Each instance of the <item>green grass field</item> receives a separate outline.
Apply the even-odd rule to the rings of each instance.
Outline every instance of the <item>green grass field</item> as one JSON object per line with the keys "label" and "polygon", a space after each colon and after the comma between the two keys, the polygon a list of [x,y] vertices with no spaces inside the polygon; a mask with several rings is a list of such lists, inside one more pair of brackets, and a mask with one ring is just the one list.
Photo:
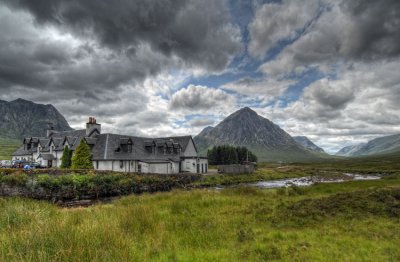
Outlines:
{"label": "green grass field", "polygon": [[22,144],[22,142],[16,139],[4,138],[0,137],[0,160],[10,160],[11,158],[12,153]]}
{"label": "green grass field", "polygon": [[43,201],[15,198],[0,198],[0,261],[266,261],[271,260],[294,261],[400,261],[400,178],[396,175],[377,181],[356,181],[337,184],[320,184],[307,188],[295,188],[271,190],[261,190],[247,187],[218,191],[210,189],[201,189],[189,191],[179,190],[166,193],[135,195],[124,197],[109,204],[101,204],[85,208],[64,209]]}

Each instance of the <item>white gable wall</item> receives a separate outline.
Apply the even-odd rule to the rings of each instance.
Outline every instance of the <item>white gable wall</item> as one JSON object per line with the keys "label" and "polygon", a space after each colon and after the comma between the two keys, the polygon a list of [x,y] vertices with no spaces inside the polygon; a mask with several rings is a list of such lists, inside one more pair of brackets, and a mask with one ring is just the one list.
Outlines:
{"label": "white gable wall", "polygon": [[197,157],[197,152],[192,139],[190,139],[186,148],[184,152],[183,153],[184,156],[187,157]]}

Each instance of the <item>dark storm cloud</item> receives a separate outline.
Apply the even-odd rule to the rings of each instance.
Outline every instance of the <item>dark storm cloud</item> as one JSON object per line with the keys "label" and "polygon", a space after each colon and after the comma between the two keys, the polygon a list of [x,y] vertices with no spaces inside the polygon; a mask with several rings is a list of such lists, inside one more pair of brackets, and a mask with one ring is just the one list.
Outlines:
{"label": "dark storm cloud", "polygon": [[212,0],[203,1],[165,0],[161,1],[151,0],[130,1],[126,0],[112,1],[102,1],[94,0],[82,1],[74,0],[70,1],[52,0],[29,1],[29,0],[10,1],[4,0],[12,7],[27,10],[34,15],[36,21],[40,24],[51,24],[72,31],[75,35],[86,38],[95,37],[102,45],[117,51],[124,51],[128,54],[135,54],[136,47],[143,43],[149,44],[153,50],[169,57],[175,55],[182,59],[185,63],[204,66],[212,70],[222,70],[228,63],[232,55],[239,51],[241,47],[237,28],[231,26],[229,11],[224,1]]}
{"label": "dark storm cloud", "polygon": [[384,57],[391,57],[400,55],[400,1],[396,0],[384,0],[380,1],[368,0],[354,0],[350,1],[342,1],[341,8],[344,14],[348,15],[350,19],[354,24],[354,34],[348,38],[349,45],[345,50],[346,55],[358,58],[373,59]]}
{"label": "dark storm cloud", "polygon": [[[271,75],[279,75],[285,72],[299,72],[307,66],[326,65],[339,61],[354,62],[352,61],[371,62],[394,58],[400,56],[400,0],[388,0],[376,1],[370,0],[340,1],[325,0],[301,2],[302,9],[308,10],[309,14],[304,17],[305,11],[298,16],[299,8],[299,1],[286,0],[279,4],[266,4],[257,12],[253,22],[249,26],[252,38],[250,44],[250,50],[253,55],[262,56],[282,39],[295,39],[294,43],[290,44],[280,53],[276,59],[264,65],[261,69]],[[277,17],[277,19],[271,19],[271,14]],[[316,8],[315,3],[319,3],[320,8]],[[298,30],[304,27],[304,32]]]}

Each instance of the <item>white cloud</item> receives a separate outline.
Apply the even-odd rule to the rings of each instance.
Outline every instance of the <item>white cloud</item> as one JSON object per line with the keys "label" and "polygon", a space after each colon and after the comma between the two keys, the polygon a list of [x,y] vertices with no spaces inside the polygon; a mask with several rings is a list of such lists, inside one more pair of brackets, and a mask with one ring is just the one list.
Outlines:
{"label": "white cloud", "polygon": [[307,1],[285,0],[281,3],[267,3],[261,6],[257,11],[254,19],[249,25],[249,29],[251,40],[249,46],[249,50],[252,55],[261,57],[265,55],[266,51],[274,47],[278,41],[287,38],[292,39],[298,35],[303,28],[316,16],[319,8],[319,1],[315,0]]}
{"label": "white cloud", "polygon": [[259,110],[261,114],[277,122],[292,135],[304,135],[312,137],[316,142],[330,152],[335,152],[345,145],[350,145],[360,142],[365,142],[370,139],[385,135],[400,133],[400,106],[398,102],[400,97],[400,76],[397,71],[400,66],[400,60],[395,60],[390,62],[364,63],[354,63],[350,69],[344,72],[336,79],[325,78],[314,83],[307,87],[298,101],[293,102],[286,108],[276,106]]}
{"label": "white cloud", "polygon": [[178,91],[172,95],[170,103],[170,110],[180,110],[188,112],[195,112],[203,114],[210,112],[219,112],[223,111],[226,112],[230,110],[235,105],[235,100],[233,96],[219,89],[215,89],[204,86],[189,85],[189,86]]}
{"label": "white cloud", "polygon": [[250,98],[256,98],[263,103],[267,103],[273,100],[282,95],[287,88],[291,85],[295,83],[295,81],[286,79],[279,80],[271,78],[264,78],[259,80],[251,78],[243,78],[243,79],[223,85],[223,89],[234,91],[239,94],[246,96]]}

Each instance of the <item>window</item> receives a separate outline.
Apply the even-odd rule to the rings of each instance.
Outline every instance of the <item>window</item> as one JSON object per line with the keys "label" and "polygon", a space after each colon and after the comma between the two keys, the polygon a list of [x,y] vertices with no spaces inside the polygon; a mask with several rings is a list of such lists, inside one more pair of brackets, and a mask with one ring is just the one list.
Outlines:
{"label": "window", "polygon": [[100,168],[99,167],[99,161],[97,159],[96,164],[96,169]]}
{"label": "window", "polygon": [[186,162],[186,169],[189,169],[190,167],[190,162]]}

